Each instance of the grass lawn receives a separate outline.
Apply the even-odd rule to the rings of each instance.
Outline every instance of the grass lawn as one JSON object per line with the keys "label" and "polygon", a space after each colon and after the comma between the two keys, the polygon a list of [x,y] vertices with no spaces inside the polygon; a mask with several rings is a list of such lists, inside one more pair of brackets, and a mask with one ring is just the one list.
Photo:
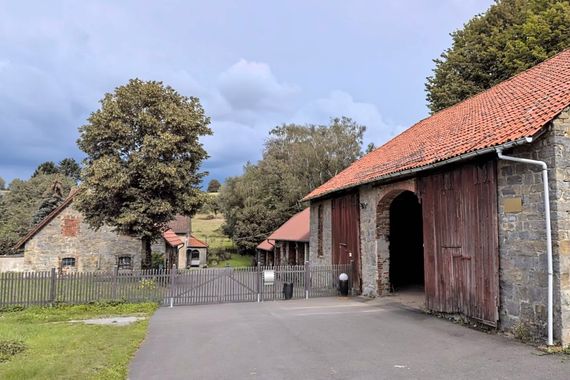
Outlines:
{"label": "grass lawn", "polygon": [[222,261],[218,263],[218,265],[211,267],[226,267],[228,263],[230,267],[248,267],[252,266],[252,256],[247,255],[233,254],[232,254],[230,260]]}
{"label": "grass lawn", "polygon": [[[26,347],[24,351],[13,356],[8,361],[0,362],[0,379],[126,379],[129,361],[145,337],[148,325],[148,319],[156,309],[158,305],[151,303],[140,304],[120,304],[116,305],[104,304],[49,307],[34,307],[18,311],[0,312],[0,341],[22,341]],[[147,319],[125,326],[101,325],[86,325],[82,323],[72,323],[68,321],[109,316],[126,316],[129,315],[143,316]]]}
{"label": "grass lawn", "polygon": [[221,227],[225,221],[221,214],[214,216],[211,214],[196,214],[192,219],[192,234],[199,239],[208,243],[210,249],[216,250],[219,249],[224,249],[235,248],[230,238],[223,234]]}

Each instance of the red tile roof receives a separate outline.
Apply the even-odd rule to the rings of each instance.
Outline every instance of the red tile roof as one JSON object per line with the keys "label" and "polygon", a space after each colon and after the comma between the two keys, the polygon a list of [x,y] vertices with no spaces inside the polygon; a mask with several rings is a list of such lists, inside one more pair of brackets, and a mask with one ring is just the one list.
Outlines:
{"label": "red tile roof", "polygon": [[168,244],[172,247],[177,247],[184,244],[183,242],[175,232],[171,229],[166,229],[162,234],[162,236],[167,244]]}
{"label": "red tile roof", "polygon": [[274,247],[274,241],[264,240],[263,242],[259,244],[256,248],[260,250],[269,251],[269,252],[273,251]]}
{"label": "red tile roof", "polygon": [[208,244],[196,238],[195,236],[191,235],[188,243],[188,247],[195,248],[208,248]]}
{"label": "red tile roof", "polygon": [[379,180],[386,176],[412,169],[419,168],[465,154],[500,145],[527,137],[534,136],[563,110],[570,105],[570,48],[550,59],[460,103],[439,112],[417,123],[382,146],[357,161],[333,178],[307,195],[304,200],[315,199],[336,191]]}
{"label": "red tile roof", "polygon": [[184,234],[188,234],[190,231],[190,218],[186,216],[180,215],[176,215],[174,220],[168,223],[168,227],[174,231],[176,233]]}
{"label": "red tile roof", "polygon": [[310,234],[310,208],[307,208],[293,216],[270,235],[267,239],[270,240],[293,241],[308,242]]}

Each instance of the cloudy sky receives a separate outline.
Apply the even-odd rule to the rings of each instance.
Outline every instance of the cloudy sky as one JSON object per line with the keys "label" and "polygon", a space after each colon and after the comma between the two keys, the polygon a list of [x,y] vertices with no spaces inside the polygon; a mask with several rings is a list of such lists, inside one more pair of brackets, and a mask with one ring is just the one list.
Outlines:
{"label": "cloudy sky", "polygon": [[244,1],[26,1],[0,0],[0,176],[7,180],[29,177],[38,164],[46,160],[58,161],[66,157],[83,158],[76,145],[78,128],[99,105],[98,100],[107,92],[135,77],[147,80],[160,80],[188,96],[198,96],[212,120],[214,135],[203,140],[211,158],[203,165],[213,179],[240,174],[244,162],[259,160],[263,144],[271,128],[284,122],[325,123],[332,117],[346,115],[367,126],[366,141],[379,145],[406,127],[427,116],[424,83],[433,68],[432,60],[450,45],[449,33],[490,6],[492,0],[472,0]]}

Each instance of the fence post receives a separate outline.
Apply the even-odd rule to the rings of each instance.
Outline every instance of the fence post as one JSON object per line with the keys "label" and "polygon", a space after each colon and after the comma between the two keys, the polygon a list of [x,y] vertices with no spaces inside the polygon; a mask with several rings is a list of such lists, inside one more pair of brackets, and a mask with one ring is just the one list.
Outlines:
{"label": "fence post", "polygon": [[261,264],[259,260],[258,259],[257,266],[257,301],[258,303],[261,302],[261,283],[262,279],[261,278],[262,274],[261,269]]}
{"label": "fence post", "polygon": [[173,264],[171,269],[170,278],[170,290],[171,294],[170,301],[170,308],[172,308],[174,304],[174,300],[176,276],[177,272],[175,264]]}
{"label": "fence post", "polygon": [[50,286],[50,290],[49,301],[51,306],[55,305],[56,297],[57,274],[55,268],[51,268]]}
{"label": "fence post", "polygon": [[305,261],[304,270],[305,277],[304,281],[305,293],[305,298],[307,299],[309,298],[310,280],[310,265],[309,261]]}
{"label": "fence post", "polygon": [[117,288],[118,274],[118,264],[117,266],[113,272],[113,277],[112,294],[111,296],[113,301],[116,299]]}
{"label": "fence post", "polygon": [[355,292],[354,291],[354,277],[356,273],[355,263],[354,259],[351,259],[350,262],[350,269],[349,267],[350,275],[350,288],[351,296],[353,296]]}

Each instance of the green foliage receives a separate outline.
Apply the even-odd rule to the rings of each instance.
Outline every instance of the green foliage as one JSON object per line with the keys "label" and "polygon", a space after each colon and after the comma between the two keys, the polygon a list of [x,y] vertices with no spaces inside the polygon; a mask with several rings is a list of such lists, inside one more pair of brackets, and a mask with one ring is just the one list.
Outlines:
{"label": "green foliage", "polygon": [[39,209],[47,194],[51,194],[54,182],[59,182],[61,186],[61,190],[62,194],[68,194],[73,183],[69,178],[56,174],[49,175],[39,174],[26,181],[18,179],[13,180],[10,184],[9,189],[0,199],[0,254],[8,254],[13,253],[12,248],[20,238],[26,234],[33,225],[34,216]]}
{"label": "green foliage", "polygon": [[32,176],[33,177],[40,175],[46,175],[61,174],[73,180],[76,185],[79,181],[81,172],[81,168],[75,159],[71,158],[65,158],[57,165],[52,161],[47,161],[42,163],[37,167]]}
{"label": "green foliage", "polygon": [[32,224],[36,224],[40,222],[62,203],[64,199],[63,188],[61,184],[57,181],[55,181],[52,186],[51,191],[45,195],[37,211],[34,215],[32,220]]}
{"label": "green foliage", "polygon": [[444,52],[439,59],[434,60],[436,65],[432,76],[428,77],[426,85],[428,105],[433,113],[457,103],[521,72],[570,47],[570,3],[566,0],[500,0],[484,13],[473,18],[462,29],[452,33],[453,42],[451,47]]}
{"label": "green foliage", "polygon": [[32,177],[35,177],[39,175],[47,175],[58,174],[59,170],[56,164],[52,161],[48,161],[41,163],[36,169],[32,175]]}
{"label": "green foliage", "polygon": [[219,193],[219,203],[226,220],[223,231],[234,240],[239,249],[251,251],[267,236],[295,213],[303,209],[300,200],[312,190],[334,176],[362,156],[361,147],[365,128],[347,117],[331,119],[330,125],[283,125],[272,130],[266,143],[262,159],[256,164],[246,164],[242,176],[227,178]]}
{"label": "green foliage", "polygon": [[72,179],[76,184],[79,182],[81,174],[81,168],[79,164],[72,158],[66,158],[59,162],[58,167],[59,172],[64,175]]}
{"label": "green foliage", "polygon": [[0,190],[4,190],[5,188],[5,181],[1,176],[0,178]]}
{"label": "green foliage", "polygon": [[198,212],[205,214],[213,214],[211,218],[215,218],[220,211],[220,206],[218,198],[218,193],[204,193],[203,196],[203,203],[201,208]]}
{"label": "green foliage", "polygon": [[201,162],[208,156],[198,138],[212,133],[208,126],[210,121],[206,116],[198,98],[181,96],[173,89],[159,82],[134,79],[104,97],[101,102],[101,108],[91,114],[86,125],[80,128],[79,146],[87,155],[85,162],[83,185],[86,190],[79,195],[77,205],[91,225],[96,228],[106,225],[115,227],[119,232],[140,237],[146,242],[143,263],[147,269],[151,264],[150,242],[160,237],[161,231],[177,214],[192,215],[200,206],[202,201],[199,186],[205,174],[199,171]]}
{"label": "green foliage", "polygon": [[18,340],[0,340],[0,363],[7,361],[13,356],[26,350],[26,345],[22,342]]}
{"label": "green foliage", "polygon": [[218,180],[214,179],[212,179],[209,183],[207,189],[208,192],[214,193],[218,192],[221,186],[221,184]]}

